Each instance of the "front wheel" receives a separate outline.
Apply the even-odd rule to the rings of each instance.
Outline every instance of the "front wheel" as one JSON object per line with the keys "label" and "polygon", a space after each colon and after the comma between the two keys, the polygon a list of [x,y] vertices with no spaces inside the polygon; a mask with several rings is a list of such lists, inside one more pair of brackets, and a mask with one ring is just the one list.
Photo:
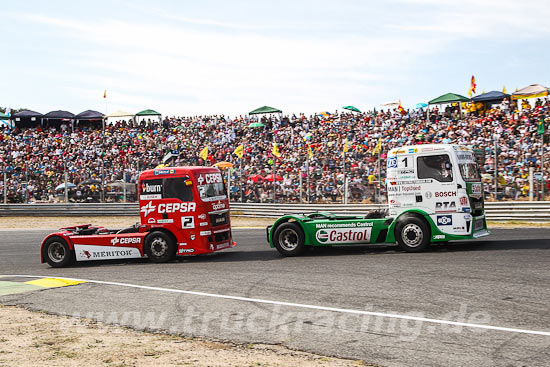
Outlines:
{"label": "front wheel", "polygon": [[59,237],[52,237],[46,241],[43,247],[43,257],[50,266],[56,268],[64,267],[69,265],[72,263],[74,256],[73,251],[71,251],[66,241]]}
{"label": "front wheel", "polygon": [[406,252],[420,252],[425,250],[430,245],[430,231],[427,224],[424,220],[417,217],[408,217],[399,222],[396,227],[396,237],[399,247]]}
{"label": "front wheel", "polygon": [[280,254],[284,256],[297,256],[303,253],[305,249],[305,236],[301,227],[296,223],[291,223],[287,222],[278,226],[274,233],[273,240],[273,244]]}
{"label": "front wheel", "polygon": [[150,260],[156,263],[162,263],[167,262],[175,256],[176,250],[175,244],[171,237],[165,233],[157,231],[148,235],[145,241],[145,246],[144,250]]}

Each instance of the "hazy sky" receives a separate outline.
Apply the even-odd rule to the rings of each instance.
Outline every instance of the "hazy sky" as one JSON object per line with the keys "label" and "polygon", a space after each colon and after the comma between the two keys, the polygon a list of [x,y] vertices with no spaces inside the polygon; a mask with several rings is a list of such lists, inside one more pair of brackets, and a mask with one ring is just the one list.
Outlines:
{"label": "hazy sky", "polygon": [[[0,106],[24,107],[44,113],[61,108],[76,113],[89,109],[112,112],[120,109],[132,112],[152,108],[164,114],[192,115],[201,114],[243,114],[262,105],[271,105],[289,113],[331,111],[350,104],[365,110],[400,98],[406,108],[448,92],[466,95],[472,73],[477,78],[478,93],[505,88],[510,92],[533,83],[550,84],[549,70],[550,2],[546,0],[523,2],[515,0],[478,0],[290,1],[101,1],[20,1],[0,0],[2,7],[0,30],[2,44]],[[102,97],[107,89],[107,105]]]}

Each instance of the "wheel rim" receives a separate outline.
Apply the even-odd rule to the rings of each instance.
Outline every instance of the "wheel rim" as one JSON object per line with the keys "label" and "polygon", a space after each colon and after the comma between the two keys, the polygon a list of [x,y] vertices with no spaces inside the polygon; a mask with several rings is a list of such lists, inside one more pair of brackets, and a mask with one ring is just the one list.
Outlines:
{"label": "wheel rim", "polygon": [[160,237],[155,237],[151,243],[151,252],[153,256],[158,257],[162,257],[166,252],[168,248],[168,246],[167,241]]}
{"label": "wheel rim", "polygon": [[66,254],[65,249],[65,247],[59,242],[54,242],[49,245],[48,250],[48,256],[50,260],[56,263],[62,262],[64,259]]}
{"label": "wheel rim", "polygon": [[292,251],[296,249],[298,247],[299,239],[297,232],[293,229],[288,228],[283,230],[282,231],[279,236],[279,243],[280,247],[286,251]]}
{"label": "wheel rim", "polygon": [[409,247],[416,247],[420,246],[423,240],[424,234],[421,227],[414,223],[410,223],[405,225],[402,231],[402,239],[405,244]]}

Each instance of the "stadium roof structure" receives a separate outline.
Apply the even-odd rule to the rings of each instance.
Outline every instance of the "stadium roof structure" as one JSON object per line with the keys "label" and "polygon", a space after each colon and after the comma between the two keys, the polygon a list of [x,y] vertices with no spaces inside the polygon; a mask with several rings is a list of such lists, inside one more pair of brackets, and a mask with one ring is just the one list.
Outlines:
{"label": "stadium roof structure", "polygon": [[76,115],[74,118],[78,120],[101,120],[104,116],[103,114],[97,111],[91,110],[86,110]]}
{"label": "stadium roof structure", "polygon": [[456,102],[468,102],[471,100],[470,99],[464,96],[458,94],[452,93],[447,93],[428,102],[428,104],[440,104]]}
{"label": "stadium roof structure", "polygon": [[550,89],[539,84],[532,84],[517,91],[512,93],[511,97],[513,100],[529,98],[542,97],[550,95]]}
{"label": "stadium roof structure", "polygon": [[12,115],[12,118],[33,118],[42,117],[43,115],[41,113],[29,110],[24,110]]}
{"label": "stadium roof structure", "polygon": [[475,102],[481,102],[496,101],[500,101],[506,98],[510,97],[510,95],[508,94],[503,93],[499,91],[491,91],[474,97],[471,99]]}
{"label": "stadium roof structure", "polygon": [[276,113],[282,113],[282,111],[278,109],[268,106],[263,106],[261,107],[256,109],[250,112],[249,111],[249,115],[257,114]]}
{"label": "stadium roof structure", "polygon": [[141,111],[137,113],[136,112],[136,116],[158,116],[162,115],[158,112],[154,110],[150,109],[146,109],[146,110]]}

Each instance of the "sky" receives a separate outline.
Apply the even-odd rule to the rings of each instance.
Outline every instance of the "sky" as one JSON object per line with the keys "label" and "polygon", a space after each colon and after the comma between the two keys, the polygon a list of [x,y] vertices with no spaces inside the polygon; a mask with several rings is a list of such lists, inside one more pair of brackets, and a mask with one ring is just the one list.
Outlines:
{"label": "sky", "polygon": [[147,108],[155,109],[164,115],[243,115],[263,104],[276,107],[289,114],[340,110],[348,104],[365,111],[400,98],[404,107],[409,108],[449,92],[467,95],[472,74],[477,79],[477,94],[506,87],[508,93],[533,83],[550,86],[549,66],[550,1],[469,0],[453,1],[440,0],[240,1],[191,1],[95,0],[90,2],[57,0],[41,1],[32,0],[20,1],[1,0],[0,33],[3,52],[0,58],[0,106],[15,108],[23,107],[43,113],[60,109],[77,113],[90,109],[105,113],[122,110],[134,113]]}

